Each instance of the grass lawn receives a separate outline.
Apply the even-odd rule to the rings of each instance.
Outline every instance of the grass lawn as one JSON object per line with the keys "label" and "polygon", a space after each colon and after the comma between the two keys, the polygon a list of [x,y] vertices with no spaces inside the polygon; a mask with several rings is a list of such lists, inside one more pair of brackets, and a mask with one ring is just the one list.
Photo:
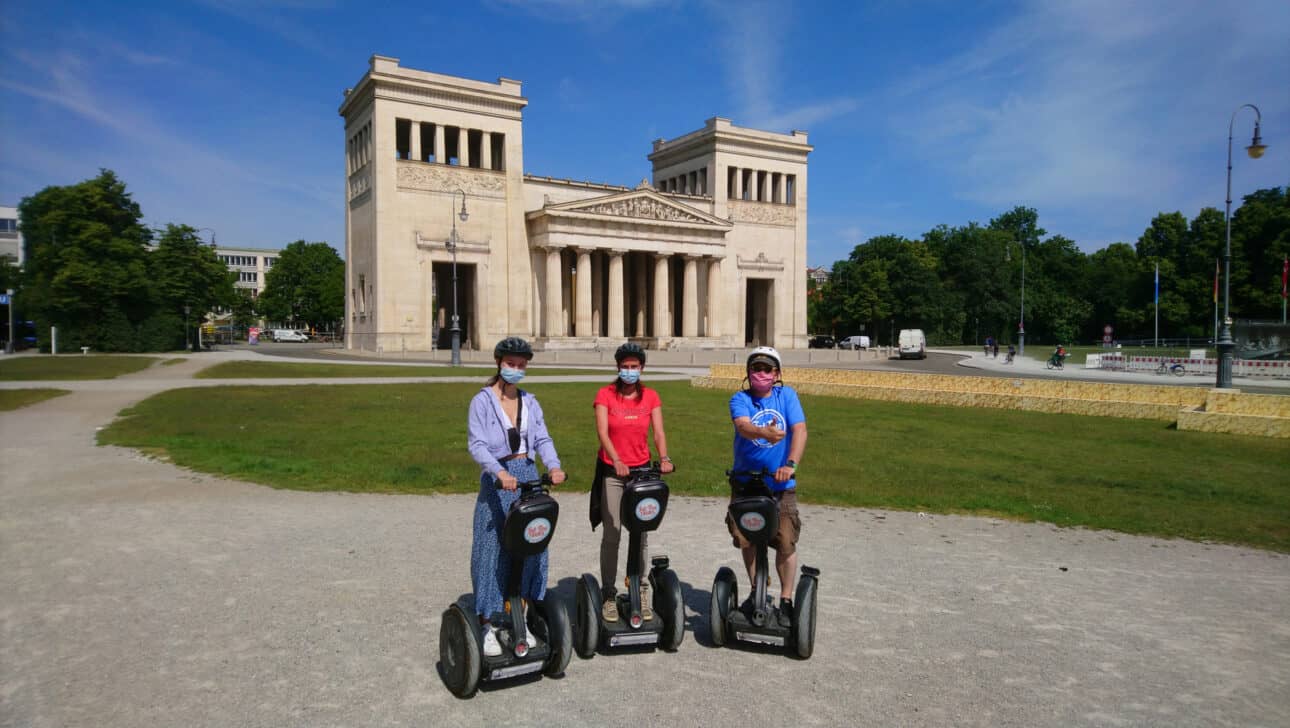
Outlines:
{"label": "grass lawn", "polygon": [[[1282,440],[1178,431],[1156,422],[1026,412],[915,405],[803,395],[810,437],[801,469],[801,498],[812,503],[990,515],[1148,534],[1247,544],[1290,552],[1290,447]],[[466,408],[479,385],[431,384],[177,389],[145,400],[99,434],[100,442],[139,448],[194,469],[283,488],[414,493],[475,492],[479,470],[466,451]],[[679,467],[668,482],[679,495],[725,496],[724,470],[729,467],[732,435],[725,392],[692,388],[684,382],[661,382],[657,387],[664,401],[671,455]],[[534,383],[527,388],[539,396],[573,489],[589,488],[596,447],[591,403],[596,384]]]}
{"label": "grass lawn", "polygon": [[8,411],[21,408],[70,393],[69,390],[42,388],[37,389],[5,390],[0,390],[0,411]]}
{"label": "grass lawn", "polygon": [[148,356],[96,355],[40,355],[15,357],[0,360],[0,381],[41,381],[111,379],[118,376],[143,370],[157,362],[157,358]]}
{"label": "grass lawn", "polygon": [[[467,367],[378,365],[331,363],[304,363],[249,361],[223,362],[196,373],[196,378],[219,379],[264,378],[334,378],[357,377],[479,377],[482,381],[496,372],[496,367]],[[562,369],[534,366],[529,371],[530,376],[557,375],[585,375],[603,372],[607,383],[614,377],[613,372],[606,367],[595,369]]]}

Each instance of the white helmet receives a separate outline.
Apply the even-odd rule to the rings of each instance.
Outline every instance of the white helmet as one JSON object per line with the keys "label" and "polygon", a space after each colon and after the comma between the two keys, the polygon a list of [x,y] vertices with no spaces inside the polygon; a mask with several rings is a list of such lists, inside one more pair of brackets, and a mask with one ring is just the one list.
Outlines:
{"label": "white helmet", "polygon": [[762,346],[754,349],[749,355],[746,361],[746,369],[759,361],[771,364],[778,370],[782,370],[782,360],[777,350],[769,346]]}

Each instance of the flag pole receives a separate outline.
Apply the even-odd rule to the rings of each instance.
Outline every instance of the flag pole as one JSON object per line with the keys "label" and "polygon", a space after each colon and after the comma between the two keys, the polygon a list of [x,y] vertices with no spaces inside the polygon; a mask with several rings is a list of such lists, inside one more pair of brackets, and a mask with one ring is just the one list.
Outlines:
{"label": "flag pole", "polygon": [[1159,337],[1158,333],[1159,327],[1159,266],[1157,262],[1155,269],[1154,287],[1155,291],[1155,320],[1154,347],[1159,348]]}

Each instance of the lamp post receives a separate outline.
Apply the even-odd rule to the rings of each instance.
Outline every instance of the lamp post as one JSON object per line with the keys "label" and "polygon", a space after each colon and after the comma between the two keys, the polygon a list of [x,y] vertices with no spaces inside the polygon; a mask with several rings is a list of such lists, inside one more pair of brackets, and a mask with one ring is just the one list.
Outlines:
{"label": "lamp post", "polygon": [[[1018,334],[1018,352],[1020,356],[1024,356],[1025,328],[1024,329],[1025,295],[1025,290],[1026,250],[1024,241],[1016,241],[1021,250],[1021,259],[1022,263],[1021,278],[1020,301],[1020,316]],[[1010,259],[1010,246],[1008,252]]]}
{"label": "lamp post", "polygon": [[[460,349],[460,334],[457,281],[457,261],[458,235],[456,225],[457,216],[464,224],[468,219],[468,214],[466,208],[466,194],[462,189],[458,189],[453,193],[450,208],[455,214],[452,220],[452,227],[450,237],[445,246],[452,253],[452,271],[453,309],[450,328],[451,336],[451,366],[456,367],[461,366]],[[461,194],[462,200],[460,212],[456,214],[455,207],[456,194]]]}
{"label": "lamp post", "polygon": [[191,349],[190,341],[189,316],[191,308],[189,304],[185,304],[183,307],[185,318],[184,328],[185,334],[185,343],[184,347],[187,351]]}
{"label": "lamp post", "polygon": [[15,335],[14,322],[14,289],[11,288],[6,290],[6,295],[8,314],[8,333],[6,338],[5,349],[5,354],[12,354],[16,351],[14,340]]}
{"label": "lamp post", "polygon": [[1233,111],[1229,127],[1227,159],[1225,226],[1224,279],[1224,312],[1222,325],[1216,345],[1219,353],[1216,388],[1232,388],[1232,371],[1235,345],[1231,333],[1232,321],[1229,308],[1230,300],[1230,276],[1231,244],[1230,240],[1231,202],[1232,143],[1235,117],[1244,108],[1252,109],[1257,114],[1251,143],[1246,149],[1250,158],[1256,159],[1261,157],[1266,149],[1260,137],[1261,114],[1258,108],[1251,104],[1244,104]]}

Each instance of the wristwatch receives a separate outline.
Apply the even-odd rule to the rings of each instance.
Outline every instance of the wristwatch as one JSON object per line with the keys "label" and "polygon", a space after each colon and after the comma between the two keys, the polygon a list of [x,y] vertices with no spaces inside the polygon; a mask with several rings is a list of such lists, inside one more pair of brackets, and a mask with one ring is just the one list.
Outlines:
{"label": "wristwatch", "polygon": [[660,459],[661,462],[672,462],[672,459],[668,456],[662,456]]}
{"label": "wristwatch", "polygon": [[790,459],[786,463],[787,466],[795,470],[797,469],[798,463],[795,461]]}

